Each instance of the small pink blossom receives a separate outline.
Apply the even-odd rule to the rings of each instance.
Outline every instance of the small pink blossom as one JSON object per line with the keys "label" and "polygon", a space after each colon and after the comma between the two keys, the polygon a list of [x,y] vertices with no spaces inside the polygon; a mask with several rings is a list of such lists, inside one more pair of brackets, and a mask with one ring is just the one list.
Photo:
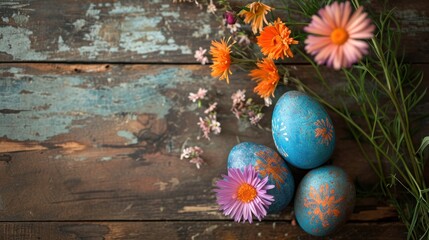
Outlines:
{"label": "small pink blossom", "polygon": [[193,151],[192,148],[185,148],[184,150],[183,148],[180,158],[182,160],[186,158],[189,158],[191,155]]}
{"label": "small pink blossom", "polygon": [[199,155],[203,153],[203,152],[202,148],[198,147],[199,146],[194,146],[193,149],[194,152]]}
{"label": "small pink blossom", "polygon": [[189,162],[195,164],[198,170],[199,168],[200,170],[200,167],[205,161],[200,157],[194,157],[196,158],[192,158]]}
{"label": "small pink blossom", "polygon": [[264,115],[263,113],[258,113],[258,114],[251,116],[249,116],[249,119],[252,125],[257,125]]}
{"label": "small pink blossom", "polygon": [[202,131],[203,133],[203,137],[209,140],[210,140],[209,134],[212,133],[216,135],[220,133],[221,131],[220,123],[217,121],[216,112],[211,112],[207,118],[207,115],[204,119],[200,117],[199,120],[198,125]]}
{"label": "small pink blossom", "polygon": [[217,106],[217,102],[213,102],[215,103],[210,104],[208,108],[204,111],[205,114],[209,114],[209,113],[214,111],[215,110]]}
{"label": "small pink blossom", "polygon": [[241,102],[244,102],[245,100],[245,90],[237,90],[237,92],[233,94],[232,94],[231,98],[233,101],[233,105],[235,105]]}
{"label": "small pink blossom", "polygon": [[216,6],[213,4],[213,0],[210,0],[210,2],[207,7],[207,12],[210,13],[214,14],[217,10]]}
{"label": "small pink blossom", "polygon": [[196,146],[192,147],[184,148],[180,157],[181,161],[183,159],[189,158],[192,158],[196,156],[198,156],[203,153],[203,151],[200,147]]}
{"label": "small pink blossom", "polygon": [[245,90],[238,90],[236,93],[232,94],[231,98],[233,102],[231,110],[237,119],[245,118],[249,120],[252,125],[257,125],[264,115],[261,111],[262,109],[262,105],[254,103],[251,97],[246,100],[245,95]]}
{"label": "small pink blossom", "polygon": [[196,102],[198,100],[203,100],[205,98],[207,91],[207,90],[203,88],[199,88],[198,92],[196,94],[194,93],[190,93],[188,97],[192,102]]}
{"label": "small pink blossom", "polygon": [[217,135],[218,134],[221,132],[220,122],[219,122],[215,119],[211,119],[210,126],[211,131],[213,131],[213,133]]}
{"label": "small pink blossom", "polygon": [[243,112],[235,108],[234,108],[231,110],[237,119],[240,119],[242,117],[243,113]]}
{"label": "small pink blossom", "polygon": [[208,63],[208,58],[205,56],[204,56],[207,51],[207,49],[203,49],[202,47],[199,47],[199,50],[196,50],[194,56],[195,59],[203,65],[206,65],[204,64]]}
{"label": "small pink blossom", "polygon": [[200,147],[196,146],[192,147],[184,148],[182,151],[182,153],[180,159],[190,159],[190,163],[196,164],[196,166],[199,170],[200,168],[200,167],[204,162],[204,161],[200,156],[203,152],[203,151]]}
{"label": "small pink blossom", "polygon": [[210,132],[210,121],[207,117],[204,119],[203,120],[200,116],[199,121],[198,123],[197,123],[201,130],[202,130],[203,134],[203,135],[206,139],[210,140],[209,134]]}
{"label": "small pink blossom", "polygon": [[237,23],[231,24],[227,24],[227,28],[231,31],[229,32],[232,33],[232,34],[238,31],[238,30],[241,26],[240,24],[236,22]]}

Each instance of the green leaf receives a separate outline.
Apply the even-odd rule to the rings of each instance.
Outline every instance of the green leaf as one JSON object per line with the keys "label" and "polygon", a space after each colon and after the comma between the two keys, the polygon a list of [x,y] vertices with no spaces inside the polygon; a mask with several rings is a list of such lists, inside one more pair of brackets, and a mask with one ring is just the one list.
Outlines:
{"label": "green leaf", "polygon": [[425,136],[427,137],[424,137],[418,150],[417,150],[416,154],[420,155],[421,158],[423,158],[423,155],[425,150],[429,145],[429,136]]}

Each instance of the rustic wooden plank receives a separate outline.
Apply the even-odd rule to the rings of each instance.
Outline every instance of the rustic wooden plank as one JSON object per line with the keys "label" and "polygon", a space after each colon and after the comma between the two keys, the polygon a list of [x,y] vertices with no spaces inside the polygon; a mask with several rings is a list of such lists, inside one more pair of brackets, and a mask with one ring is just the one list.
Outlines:
{"label": "rustic wooden plank", "polygon": [[209,222],[205,221],[187,222],[171,222],[166,222],[60,222],[33,222],[11,223],[6,222],[0,223],[0,234],[4,240],[14,239],[17,240],[60,239],[64,240],[81,239],[162,239],[170,240],[181,239],[260,239],[301,239],[305,240],[318,239],[366,239],[370,240],[387,239],[405,239],[406,235],[406,229],[402,224],[396,223],[350,223],[345,225],[332,235],[324,238],[314,237],[309,235],[304,232],[297,226],[292,226],[290,222],[278,221],[265,221],[253,224],[247,224],[235,223],[228,221],[221,221]]}
{"label": "rustic wooden plank", "polygon": [[[211,39],[218,39],[218,23],[213,16],[200,9],[193,3],[174,4],[171,0],[152,0],[148,1],[132,0],[93,0],[76,3],[76,0],[48,0],[44,1],[24,0],[20,1],[8,1],[0,3],[0,62],[11,61],[53,61],[60,62],[64,61],[115,62],[158,62],[195,63],[194,56],[194,51],[201,47],[209,48]],[[406,0],[395,0],[388,3],[397,8],[396,14],[403,26],[403,37],[407,60],[414,62],[425,63],[429,62],[427,54],[429,50],[429,18],[428,14],[429,2],[424,0],[410,2]],[[298,57],[293,62],[304,62]],[[371,3],[377,8],[378,0]],[[274,1],[273,5],[279,4]]]}
{"label": "rustic wooden plank", "polygon": [[[151,220],[168,219],[226,219],[217,211],[213,191],[213,184],[226,170],[226,158],[230,149],[240,141],[252,141],[274,147],[270,132],[238,122],[230,112],[230,94],[243,87],[250,94],[253,87],[245,73],[235,70],[230,84],[209,78],[209,68],[202,66],[165,65],[49,64],[1,64],[0,69],[0,140],[0,221],[46,220],[99,220],[114,219],[118,220],[141,219]],[[374,176],[361,156],[345,126],[338,117],[333,116],[337,132],[338,143],[332,159],[333,164],[340,166],[362,185],[371,185],[376,181]],[[195,92],[200,86],[209,89],[209,94],[219,102],[219,119],[223,127],[221,135],[212,137],[212,141],[196,140],[199,133],[196,124],[199,116],[196,107],[187,98],[189,91]],[[361,221],[396,218],[392,208],[377,208],[378,202],[359,199],[353,219]],[[197,144],[203,147],[207,164],[198,170],[188,162],[179,160],[180,150],[185,141],[189,145]],[[296,66],[296,71],[302,80],[317,86],[317,82],[313,81],[313,73],[309,66]],[[272,219],[291,219],[289,209],[279,215],[272,215]],[[270,126],[270,107],[261,125],[265,128]],[[294,169],[297,182],[305,171]],[[337,83],[341,84],[333,72],[326,71]]]}

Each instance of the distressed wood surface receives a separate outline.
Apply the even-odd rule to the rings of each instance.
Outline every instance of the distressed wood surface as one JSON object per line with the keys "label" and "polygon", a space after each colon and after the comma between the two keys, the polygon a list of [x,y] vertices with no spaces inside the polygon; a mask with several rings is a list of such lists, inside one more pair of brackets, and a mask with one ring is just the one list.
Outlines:
{"label": "distressed wood surface", "polygon": [[[156,65],[56,64],[2,64],[0,68],[0,134],[0,190],[0,220],[26,221],[33,220],[134,220],[226,219],[217,211],[213,191],[213,184],[226,170],[226,158],[231,148],[240,141],[252,141],[274,147],[270,131],[241,123],[230,113],[231,94],[239,88],[245,88],[250,95],[253,86],[244,72],[235,71],[235,80],[230,84],[207,77],[210,69],[204,66]],[[375,179],[340,119],[334,116],[339,142],[332,158],[333,163],[344,168],[357,183],[368,186],[374,183]],[[203,86],[209,89],[208,95],[219,102],[219,120],[223,126],[221,135],[212,137],[212,141],[196,138],[200,135],[197,124],[201,111],[187,98],[189,91],[194,91]],[[352,218],[360,221],[396,218],[395,214],[390,207],[379,207],[376,200],[361,199]],[[203,147],[207,164],[199,170],[185,160],[179,160],[181,149],[185,143],[189,146],[197,144]],[[313,74],[309,66],[295,66],[296,70],[304,81],[312,81]],[[270,107],[265,119],[261,124],[263,128],[270,128]],[[273,219],[291,219],[289,209]],[[306,171],[294,169],[297,181]]]}
{"label": "distressed wood surface", "polygon": [[12,239],[17,240],[36,240],[43,239],[50,240],[59,239],[63,240],[84,239],[156,239],[163,240],[190,239],[194,240],[219,239],[231,240],[240,239],[300,239],[304,240],[321,239],[357,239],[378,240],[384,239],[401,240],[406,238],[406,229],[401,225],[397,223],[349,223],[342,227],[334,236],[323,238],[312,237],[304,232],[297,226],[291,226],[290,222],[276,221],[265,221],[251,225],[247,224],[234,223],[230,221],[223,221],[209,222],[205,221],[193,222],[176,222],[171,222],[82,222],[40,223],[26,222],[13,224],[7,223],[0,223],[0,232],[6,240]]}
{"label": "distressed wood surface", "polygon": [[[171,0],[152,0],[148,1],[134,0],[92,0],[75,2],[75,0],[47,0],[41,1],[29,0],[0,2],[0,62],[21,61],[50,61],[65,62],[74,61],[97,62],[147,62],[156,63],[163,62],[186,63],[195,63],[194,56],[194,51],[201,47],[208,48],[212,39],[219,39],[219,24],[212,15],[208,14],[205,9],[201,10],[192,3],[173,4]],[[412,62],[427,63],[429,48],[429,1],[423,1],[392,0],[388,3],[396,9],[395,13],[403,27],[403,37],[407,60]],[[373,8],[381,7],[380,1],[372,1]],[[291,62],[303,62],[299,57]],[[275,6],[278,2],[273,1],[271,5]]]}
{"label": "distressed wood surface", "polygon": [[[260,129],[236,120],[230,112],[231,104],[230,95],[238,89],[246,89],[247,94],[257,98],[252,92],[254,85],[246,74],[235,69],[230,85],[211,78],[209,67],[194,64],[193,52],[200,46],[208,47],[211,39],[218,38],[217,25],[213,17],[198,9],[191,3],[173,4],[166,0],[94,0],[82,1],[59,0],[0,1],[0,230],[0,239],[257,239],[314,239],[297,228],[290,225],[292,219],[291,206],[279,214],[270,215],[257,225],[237,224],[227,220],[216,208],[213,190],[214,183],[226,169],[226,158],[231,148],[240,141],[252,141],[275,148],[269,129]],[[350,222],[332,237],[336,239],[404,239],[404,226],[398,221],[395,211],[379,198],[359,198]],[[403,35],[406,60],[417,64],[416,68],[425,70],[424,86],[429,87],[428,72],[429,33],[428,1],[393,0],[388,3],[397,8],[396,14],[403,26]],[[372,186],[376,180],[341,119],[331,113],[336,129],[338,142],[330,163],[344,168],[356,183],[364,187]],[[209,88],[209,98],[219,102],[218,118],[222,125],[222,135],[212,137],[212,141],[196,138],[201,134],[196,123],[203,112],[187,99],[188,93],[197,91],[199,87]],[[199,170],[185,160],[178,160],[183,145],[199,144],[204,150],[203,158],[208,162]],[[314,73],[308,65],[298,64],[293,67],[293,74],[317,89]],[[341,87],[341,81],[333,71],[322,68],[323,74],[329,75],[336,86]],[[271,107],[261,124],[263,128],[270,128]],[[418,138],[429,134],[429,121],[419,123],[427,128],[418,133]],[[429,96],[418,112],[429,112]],[[297,181],[306,173],[302,170],[292,169]],[[298,57],[291,63],[303,63]]]}

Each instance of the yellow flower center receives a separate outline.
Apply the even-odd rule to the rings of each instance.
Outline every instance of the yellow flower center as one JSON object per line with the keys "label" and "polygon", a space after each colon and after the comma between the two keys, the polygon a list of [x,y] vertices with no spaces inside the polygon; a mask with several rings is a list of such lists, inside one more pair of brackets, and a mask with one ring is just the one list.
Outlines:
{"label": "yellow flower center", "polygon": [[247,203],[251,201],[257,196],[257,192],[255,188],[252,186],[246,183],[244,183],[238,188],[237,193],[237,198],[241,201],[245,203]]}
{"label": "yellow flower center", "polygon": [[337,28],[331,33],[330,38],[331,40],[334,44],[341,45],[343,44],[348,40],[349,36],[347,32],[344,28]]}

